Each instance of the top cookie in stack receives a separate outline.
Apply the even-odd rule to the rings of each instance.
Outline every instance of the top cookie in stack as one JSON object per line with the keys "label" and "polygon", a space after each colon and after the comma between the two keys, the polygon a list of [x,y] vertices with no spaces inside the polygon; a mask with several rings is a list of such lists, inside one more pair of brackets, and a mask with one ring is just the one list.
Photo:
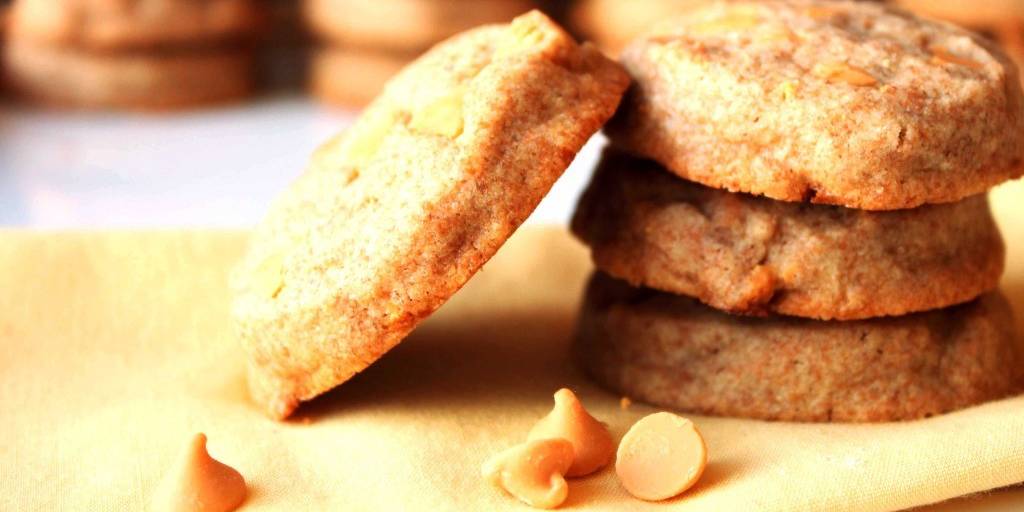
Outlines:
{"label": "top cookie in stack", "polygon": [[924,417],[1000,397],[1018,388],[1020,375],[1012,314],[995,289],[1004,266],[1004,248],[984,195],[991,186],[1021,175],[1024,156],[1024,103],[1016,67],[1001,50],[972,33],[869,2],[770,1],[716,4],[653,28],[626,48],[620,59],[635,81],[606,131],[616,149],[607,152],[574,217],[573,231],[591,247],[599,273],[589,289],[581,320],[579,353],[590,374],[619,391],[654,403],[710,413],[773,419],[824,421],[884,421]]}
{"label": "top cookie in stack", "polygon": [[199,2],[188,0],[17,0],[12,5],[10,16],[10,34],[4,57],[12,87],[23,96],[46,103],[77,107],[155,109],[188,107],[239,98],[253,90],[253,65],[250,44],[262,27],[263,12],[256,0],[214,0]]}
{"label": "top cookie in stack", "polygon": [[842,2],[767,2],[759,4],[716,4],[680,21],[658,27],[631,45],[621,58],[636,84],[607,131],[618,146],[658,162],[681,177],[713,187],[789,201],[809,201],[869,210],[891,210],[959,200],[1021,175],[1024,156],[1024,115],[1016,68],[994,44],[974,34],[877,5]]}

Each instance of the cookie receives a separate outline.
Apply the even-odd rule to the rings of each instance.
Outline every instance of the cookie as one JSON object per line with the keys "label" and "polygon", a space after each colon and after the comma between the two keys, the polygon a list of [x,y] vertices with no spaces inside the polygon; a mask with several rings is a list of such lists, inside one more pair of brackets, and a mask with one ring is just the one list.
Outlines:
{"label": "cookie", "polygon": [[829,322],[783,317],[760,318],[731,316],[708,307],[692,299],[629,286],[604,275],[595,274],[586,293],[575,350],[581,364],[592,377],[615,392],[656,405],[705,414],[791,421],[873,422],[918,419],[1005,397],[1020,390],[1022,356],[1011,310],[1005,298],[997,293],[986,294],[974,301],[950,308],[900,317],[847,322]]}
{"label": "cookie", "polygon": [[257,0],[15,0],[12,4],[10,25],[12,38],[43,44],[67,46],[97,50],[114,50],[135,49],[158,46],[201,45],[252,38],[262,27],[265,15]]}
{"label": "cookie", "polygon": [[372,101],[381,91],[385,83],[400,71],[412,58],[404,54],[380,52],[371,50],[349,49],[337,47],[329,47],[315,51],[310,65],[309,87],[314,96],[325,102],[351,108],[361,108]]}
{"label": "cookie", "polygon": [[959,200],[1021,175],[1024,152],[1024,105],[1016,67],[993,43],[948,24],[926,21],[879,4],[843,1],[798,0],[793,2],[719,3],[658,26],[629,46],[620,58],[636,82],[606,131],[616,145],[635,154],[655,160],[680,176],[716,188],[751,193],[785,201],[806,201],[871,210],[891,210]]}
{"label": "cookie", "polygon": [[305,0],[304,7],[305,18],[312,31],[324,39],[337,43],[380,50],[388,49],[409,52],[421,51],[444,39],[464,30],[488,23],[505,23],[535,7],[535,2],[524,0]]}
{"label": "cookie", "polygon": [[784,202],[714,189],[675,177],[651,161],[637,159],[615,151],[606,151],[589,187],[582,196],[572,223],[573,232],[590,247],[597,268],[632,284],[692,296],[717,309],[744,314],[778,313],[819,319],[861,319],[935,309],[966,302],[997,286],[1004,267],[1004,244],[984,193],[953,203],[895,211],[871,212],[826,205]]}
{"label": "cookie", "polygon": [[619,55],[624,47],[634,38],[659,22],[688,12],[711,2],[712,0],[632,0],[628,1],[616,0],[583,0],[576,3],[570,14],[573,24],[585,37],[594,41],[610,55]]}
{"label": "cookie", "polygon": [[442,304],[482,266],[528,216],[585,143],[613,113],[629,81],[623,70],[590,45],[580,45],[540,12],[530,12],[509,24],[477,28],[438,45],[395,77],[350,129],[317,150],[306,172],[274,202],[264,222],[255,230],[249,250],[234,276],[233,316],[239,337],[249,354],[251,395],[271,417],[286,418],[297,405],[346,381],[378,359]]}
{"label": "cookie", "polygon": [[7,74],[8,85],[15,94],[30,100],[61,107],[155,110],[176,109],[228,102],[248,96],[254,90],[253,59],[248,52],[232,49],[214,49],[186,52],[118,53],[86,52],[11,39],[3,50],[3,66]]}

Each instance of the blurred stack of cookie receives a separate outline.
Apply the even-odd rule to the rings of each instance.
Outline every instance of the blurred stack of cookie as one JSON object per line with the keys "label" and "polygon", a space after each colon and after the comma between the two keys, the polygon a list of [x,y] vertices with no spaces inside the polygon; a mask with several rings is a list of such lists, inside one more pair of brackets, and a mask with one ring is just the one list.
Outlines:
{"label": "blurred stack of cookie", "polygon": [[606,54],[618,56],[626,44],[654,23],[689,12],[714,0],[580,0],[571,8],[570,19],[572,27],[586,39],[595,42]]}
{"label": "blurred stack of cookie", "polygon": [[1004,264],[1004,244],[988,207],[986,190],[1021,174],[1024,161],[1024,100],[1015,66],[999,49],[979,36],[877,4],[809,0],[767,1],[712,5],[653,28],[627,47],[620,59],[635,81],[606,131],[612,143],[576,209],[572,230],[590,247],[597,270],[586,292],[575,350],[584,367],[597,381],[630,397],[665,406],[709,414],[798,421],[889,421],[922,418],[1005,396],[1020,390],[1022,356],[1010,307],[996,289]]}
{"label": "blurred stack of cookie", "polygon": [[1024,3],[1020,0],[986,0],[982,2],[966,2],[962,0],[894,0],[895,4],[912,11],[919,15],[948,21],[977,31],[998,41],[1020,67],[1024,63]]}
{"label": "blurred stack of cookie", "polygon": [[10,87],[22,97],[48,104],[89,108],[164,109],[182,108],[234,100],[248,95],[254,87],[252,44],[263,26],[263,14],[259,0],[120,0],[17,0],[12,3],[3,58]]}
{"label": "blurred stack of cookie", "polygon": [[315,52],[310,65],[309,87],[315,96],[326,102],[352,108],[360,108],[377,96],[385,82],[426,49],[458,32],[483,24],[505,22],[535,7],[535,3],[527,0],[304,0],[304,16],[310,29],[323,43]]}

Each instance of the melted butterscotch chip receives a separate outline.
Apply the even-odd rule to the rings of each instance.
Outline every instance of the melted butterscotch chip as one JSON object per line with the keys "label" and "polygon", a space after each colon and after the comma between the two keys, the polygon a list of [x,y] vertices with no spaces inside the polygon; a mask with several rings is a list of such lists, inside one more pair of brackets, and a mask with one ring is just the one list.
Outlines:
{"label": "melted butterscotch chip", "polygon": [[454,138],[458,137],[463,131],[463,104],[462,91],[457,91],[452,94],[444,96],[432,102],[420,111],[413,114],[409,123],[409,128],[417,132]]}
{"label": "melted butterscotch chip", "polygon": [[163,512],[229,512],[238,508],[245,501],[247,490],[244,479],[238,471],[212,458],[206,450],[207,437],[201,433],[193,438],[177,465],[166,476],[155,496],[153,504],[155,510]]}
{"label": "melted butterscotch chip", "polygon": [[698,23],[691,27],[690,31],[699,35],[714,35],[739,31],[753,28],[757,26],[760,20],[758,16],[753,12],[745,10],[740,10],[728,14],[722,17]]}
{"label": "melted butterscotch chip", "polygon": [[816,65],[812,70],[812,74],[831,83],[844,83],[856,86],[872,86],[878,83],[877,79],[865,70],[842,62],[823,62]]}
{"label": "melted butterscotch chip", "polygon": [[253,277],[253,284],[260,295],[267,298],[276,298],[284,286],[283,271],[283,255],[279,254],[273,254],[263,260],[261,264],[255,269]]}
{"label": "melted butterscotch chip", "polygon": [[929,51],[932,55],[932,62],[938,64],[952,64],[959,65],[974,69],[982,69],[982,64],[974,60],[956,55],[945,48],[937,45],[929,47]]}

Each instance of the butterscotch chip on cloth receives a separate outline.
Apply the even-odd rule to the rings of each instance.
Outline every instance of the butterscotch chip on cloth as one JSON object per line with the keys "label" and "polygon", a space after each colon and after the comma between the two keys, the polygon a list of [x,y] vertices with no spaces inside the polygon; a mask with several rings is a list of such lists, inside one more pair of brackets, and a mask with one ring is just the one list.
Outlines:
{"label": "butterscotch chip on cloth", "polygon": [[303,9],[307,24],[315,34],[326,40],[351,46],[405,51],[421,51],[455,34],[481,25],[493,23],[505,23],[535,7],[536,3],[528,0],[304,0]]}
{"label": "butterscotch chip on cloth", "polygon": [[3,62],[8,86],[15,94],[27,99],[54,106],[84,108],[121,108],[139,110],[164,110],[230,102],[247,96],[254,91],[254,62],[251,55],[242,50],[213,48],[202,51],[134,53],[84,52],[67,48],[43,45],[11,39],[3,49]]}
{"label": "butterscotch chip on cloth", "polygon": [[722,191],[677,178],[651,162],[608,149],[579,204],[572,223],[573,230],[591,249],[594,262],[602,271],[636,285],[694,297],[717,309],[746,314],[775,313],[821,319],[859,319],[936,309],[968,301],[997,286],[1004,267],[1005,246],[983,193],[957,202],[896,211],[871,212],[826,205],[799,204]]}
{"label": "butterscotch chip on cloth", "polygon": [[731,316],[684,297],[634,287],[598,273],[591,279],[582,311],[575,350],[584,368],[595,380],[619,393],[658,405],[705,414],[794,421],[879,422],[922,418],[1001,398],[1020,390],[1022,359],[1012,312],[1003,295],[992,293],[960,306],[901,317],[845,322],[827,322],[787,317],[758,318]]}
{"label": "butterscotch chip on cloth", "polygon": [[612,115],[628,83],[627,74],[589,45],[579,46],[546,16],[534,11],[506,25],[481,27],[442,43],[397,75],[349,130],[326,144],[314,154],[308,171],[273,203],[236,275],[233,312],[240,337],[250,356],[250,388],[255,399],[271,417],[286,418],[298,404],[338,385],[377,360],[453,294],[488,260],[533,210],[591,135]]}
{"label": "butterscotch chip on cloth", "polygon": [[372,101],[382,90],[385,84],[413,59],[410,56],[385,52],[337,47],[318,49],[313,55],[310,64],[309,87],[314,96],[327,103],[354,108],[361,108]]}
{"label": "butterscotch chip on cloth", "polygon": [[636,81],[607,130],[615,145],[657,161],[680,176],[716,188],[756,194],[787,201],[808,201],[871,210],[891,210],[959,200],[1021,175],[1024,156],[1024,107],[1017,68],[995,44],[951,25],[924,20],[879,4],[862,2],[799,0],[793,2],[719,3],[657,26],[629,46],[620,59]]}
{"label": "butterscotch chip on cloth", "polygon": [[119,50],[172,45],[189,45],[233,41],[251,38],[261,30],[265,21],[265,14],[258,0],[16,0],[12,3],[10,23],[13,38],[37,43],[75,47],[96,50]]}

